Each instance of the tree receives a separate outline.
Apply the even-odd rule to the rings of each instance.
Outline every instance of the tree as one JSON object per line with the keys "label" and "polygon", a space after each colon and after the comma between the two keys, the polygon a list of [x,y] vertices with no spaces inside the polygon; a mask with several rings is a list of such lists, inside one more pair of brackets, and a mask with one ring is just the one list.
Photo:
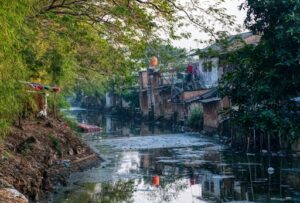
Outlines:
{"label": "tree", "polygon": [[163,71],[171,68],[180,69],[185,68],[184,65],[186,65],[187,61],[188,55],[186,50],[182,48],[178,48],[171,45],[165,42],[158,40],[157,41],[153,41],[149,43],[148,44],[145,51],[145,56],[143,62],[143,67],[148,67],[151,57],[155,56],[158,58],[159,62],[159,68]]}
{"label": "tree", "polygon": [[238,106],[237,110],[231,109],[229,112],[233,120],[244,129],[247,135],[254,128],[268,139],[270,145],[270,139],[276,139],[280,145],[282,139],[292,142],[297,138],[296,134],[300,133],[299,116],[297,113],[297,103],[292,100],[299,95],[300,75],[299,65],[300,57],[299,51],[300,49],[300,32],[299,28],[300,22],[300,2],[292,0],[286,1],[264,1],[248,0],[242,7],[248,9],[247,17],[245,21],[246,27],[254,33],[262,36],[260,43],[256,46],[247,46],[242,49],[230,54],[228,63],[234,66],[233,71],[226,74],[220,85],[220,89],[223,95],[227,95],[231,98],[233,103]]}
{"label": "tree", "polygon": [[186,5],[182,5],[180,1],[134,0],[45,0],[33,0],[15,1],[3,0],[0,4],[0,11],[1,29],[0,38],[1,42],[0,51],[0,132],[7,133],[7,128],[17,116],[21,115],[32,103],[32,95],[28,94],[20,81],[30,81],[62,86],[64,92],[70,92],[77,82],[104,84],[113,75],[125,81],[130,80],[130,76],[140,65],[147,42],[153,39],[159,38],[163,35],[174,38],[190,35],[187,33],[178,33],[176,29],[189,21],[198,26],[202,30],[213,35],[214,31],[213,26],[210,27],[209,20],[215,19],[217,23],[225,25],[233,22],[232,16],[226,15],[220,4],[221,0],[214,4],[203,4],[197,0],[192,0]]}
{"label": "tree", "polygon": [[0,114],[0,136],[5,134],[8,132],[10,121],[16,117],[26,101],[26,97],[22,94],[23,91],[22,86],[17,82],[26,76],[25,67],[22,61],[22,57],[19,53],[20,48],[22,44],[20,41],[22,30],[22,25],[23,25],[25,16],[29,14],[31,11],[30,7],[27,6],[33,1],[27,0],[21,2],[1,1],[0,4],[0,20],[1,22],[0,27],[2,31],[0,35],[1,44],[0,49]]}

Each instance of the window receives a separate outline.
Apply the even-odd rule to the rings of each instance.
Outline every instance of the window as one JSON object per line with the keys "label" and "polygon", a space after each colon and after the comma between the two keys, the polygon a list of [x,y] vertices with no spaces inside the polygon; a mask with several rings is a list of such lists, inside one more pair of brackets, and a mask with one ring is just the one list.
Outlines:
{"label": "window", "polygon": [[211,72],[212,70],[212,65],[213,67],[212,61],[204,61],[203,64],[203,71],[206,72]]}

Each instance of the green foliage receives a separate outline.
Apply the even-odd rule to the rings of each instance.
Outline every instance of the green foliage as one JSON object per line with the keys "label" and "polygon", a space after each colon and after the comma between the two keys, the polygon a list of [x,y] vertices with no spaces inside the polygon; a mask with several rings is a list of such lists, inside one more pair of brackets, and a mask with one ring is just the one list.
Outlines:
{"label": "green foliage", "polygon": [[187,53],[185,49],[175,47],[160,40],[156,40],[158,41],[153,41],[148,44],[145,53],[145,57],[143,61],[143,67],[148,67],[151,57],[155,56],[158,58],[159,64],[159,68],[163,71],[172,68],[178,70],[185,68],[185,66],[187,62]]}
{"label": "green foliage", "polygon": [[10,127],[9,122],[3,119],[0,119],[0,138],[2,138],[9,133]]}
{"label": "green foliage", "polygon": [[[1,0],[0,5],[0,44],[0,134],[7,134],[9,125],[19,116],[23,116],[34,109],[34,96],[28,93],[26,87],[19,81],[38,82],[46,85],[61,86],[65,96],[78,87],[91,92],[96,90],[101,94],[104,90],[104,84],[113,79],[116,88],[119,92],[127,85],[135,82],[132,75],[141,67],[144,50],[149,42],[160,37],[162,33],[174,39],[183,36],[189,36],[189,32],[179,33],[175,31],[189,21],[205,32],[213,34],[214,29],[209,26],[212,19],[223,25],[233,23],[233,18],[225,13],[219,4],[224,0],[218,0],[214,3],[203,5],[198,2],[193,1],[193,6],[183,5],[178,1],[134,1],[120,0],[116,1],[104,0],[80,0],[76,1],[68,0],[27,0],[19,1]],[[50,104],[58,101],[49,99]]]}
{"label": "green foliage", "polygon": [[20,2],[13,2],[6,0],[0,2],[0,22],[1,20],[0,28],[2,31],[0,34],[0,39],[1,43],[0,50],[0,119],[0,135],[3,135],[7,133],[10,122],[16,117],[23,106],[23,103],[26,103],[26,97],[22,95],[23,90],[19,84],[18,80],[22,79],[26,73],[25,73],[24,69],[24,65],[22,62],[22,58],[19,53],[19,51],[22,45],[20,41],[22,34],[23,29],[22,26],[24,22],[24,17],[30,13],[31,9],[32,1],[28,0]]}
{"label": "green foliage", "polygon": [[67,125],[69,127],[73,130],[76,131],[78,130],[77,123],[78,125],[78,122],[75,117],[72,117],[68,114],[63,111],[61,111],[60,113],[59,111],[59,116]]}
{"label": "green foliage", "polygon": [[65,202],[68,203],[78,203],[85,202],[106,203],[115,203],[124,201],[127,202],[133,202],[134,182],[135,181],[129,180],[118,180],[118,181],[111,183],[102,183],[101,186],[101,191],[96,191],[96,184],[94,183],[89,183],[84,185],[84,190],[70,195],[70,198]]}
{"label": "green foliage", "polygon": [[204,73],[205,72],[211,72],[212,71],[212,67],[213,67],[212,61],[205,61],[203,64]]}
{"label": "green foliage", "polygon": [[263,35],[260,42],[257,46],[247,46],[239,50],[228,55],[227,65],[232,68],[225,76],[220,85],[220,89],[223,95],[228,95],[237,108],[229,110],[230,117],[240,126],[244,129],[249,132],[249,129],[255,128],[260,132],[264,134],[270,134],[274,136],[281,136],[286,135],[287,140],[292,141],[300,134],[299,115],[297,117],[298,106],[292,99],[300,95],[300,75],[299,66],[300,56],[299,52],[300,46],[300,32],[299,28],[300,22],[300,5],[299,1],[264,1],[248,0],[244,7],[248,9],[247,17],[245,22],[248,29],[257,34]]}
{"label": "green foliage", "polygon": [[191,116],[188,119],[188,121],[187,125],[191,128],[196,129],[201,129],[203,124],[202,125],[203,119],[203,112],[201,108],[197,107],[198,108],[193,108],[191,112]]}
{"label": "green foliage", "polygon": [[127,90],[129,91],[125,91],[121,96],[125,101],[130,103],[130,108],[133,109],[138,108],[139,106],[139,92],[135,90]]}

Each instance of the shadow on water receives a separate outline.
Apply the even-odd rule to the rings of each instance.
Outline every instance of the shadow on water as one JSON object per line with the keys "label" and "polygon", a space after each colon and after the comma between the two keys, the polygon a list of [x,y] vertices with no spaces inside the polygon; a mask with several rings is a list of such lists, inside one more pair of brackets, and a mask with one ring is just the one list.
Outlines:
{"label": "shadow on water", "polygon": [[[172,134],[167,130],[158,133],[147,130],[148,136],[143,136],[142,123],[133,123],[129,121],[120,125],[123,121],[111,117],[112,125],[112,131],[106,131],[105,136],[99,135],[103,139],[87,140],[88,144],[96,150],[105,160],[101,166],[82,172],[73,174],[70,178],[66,187],[59,189],[58,193],[54,195],[53,202],[62,203],[109,202],[107,203],[126,202],[146,203],[159,202],[190,203],[195,202],[235,202],[239,201],[248,202],[300,202],[300,160],[290,157],[246,155],[234,152],[223,146],[216,139],[198,134]],[[103,116],[97,120],[87,120],[91,117],[87,114],[85,118],[89,123],[106,125],[107,117]],[[128,127],[130,132],[135,136],[125,137],[122,130],[123,126]],[[155,180],[154,176],[159,177],[159,181]],[[82,115],[75,116],[80,120]],[[136,131],[131,129],[141,129]]]}
{"label": "shadow on water", "polygon": [[86,123],[95,125],[99,126],[103,128],[102,136],[127,136],[146,135],[161,134],[173,132],[178,132],[179,130],[173,125],[169,123],[162,122],[156,121],[158,122],[147,122],[143,121],[139,118],[129,118],[124,115],[113,116],[108,114],[103,114],[102,112],[91,110],[81,109],[76,108],[75,110],[71,111],[69,116],[74,118],[80,123]]}

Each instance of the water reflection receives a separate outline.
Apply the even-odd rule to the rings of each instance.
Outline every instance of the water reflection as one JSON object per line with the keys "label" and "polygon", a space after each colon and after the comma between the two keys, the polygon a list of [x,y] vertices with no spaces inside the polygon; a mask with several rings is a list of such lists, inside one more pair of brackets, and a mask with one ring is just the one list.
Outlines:
{"label": "water reflection", "polygon": [[178,131],[172,127],[172,125],[156,122],[157,123],[149,122],[151,123],[144,122],[135,118],[129,118],[122,116],[122,115],[118,117],[109,115],[98,111],[80,109],[76,108],[72,108],[72,110],[68,112],[72,117],[76,118],[78,122],[91,124],[99,126],[103,128],[102,136],[108,135],[109,136],[127,136],[146,135],[159,134]]}
{"label": "water reflection", "polygon": [[[78,199],[78,202],[192,202],[224,202],[237,201],[270,202],[296,202],[299,194],[299,172],[294,174],[293,170],[282,170],[280,169],[299,166],[299,161],[291,159],[275,157],[267,157],[245,156],[238,154],[233,154],[228,151],[213,151],[209,148],[195,147],[191,148],[167,149],[151,149],[135,151],[113,151],[114,155],[108,155],[109,164],[105,166],[107,171],[113,176],[105,178],[97,176],[100,173],[105,173],[104,169],[100,168],[79,175],[81,181],[84,175],[90,176],[95,183],[85,183],[83,188],[73,190],[69,193],[68,200],[57,202],[75,202],[74,199]],[[153,186],[152,177],[157,174],[160,178],[160,183],[158,187]],[[270,175],[267,171],[269,164],[275,168],[274,174]]]}
{"label": "water reflection", "polygon": [[122,181],[120,180],[113,183],[101,183],[97,184],[93,183],[88,183],[83,186],[83,189],[66,197],[65,203],[81,203],[85,202],[90,203],[88,202],[99,203],[111,203],[128,202],[132,202],[134,187],[134,182],[132,181]]}
{"label": "water reflection", "polygon": [[[199,202],[235,202],[239,201],[248,202],[300,202],[300,161],[296,158],[290,157],[245,155],[228,150],[215,139],[197,134],[190,135],[182,134],[146,136],[125,137],[121,130],[117,133],[123,138],[113,137],[105,137],[101,140],[91,140],[87,142],[100,153],[105,160],[101,166],[84,172],[73,174],[69,180],[68,186],[60,190],[54,197],[54,202],[60,203],[117,202],[151,203],[162,202],[186,203]],[[123,126],[111,119],[112,130],[119,128],[112,125]],[[154,175],[159,177],[159,184],[153,180]],[[274,173],[270,173],[270,168],[274,168]],[[126,126],[131,130],[130,123]],[[101,118],[106,121],[105,117]]]}

